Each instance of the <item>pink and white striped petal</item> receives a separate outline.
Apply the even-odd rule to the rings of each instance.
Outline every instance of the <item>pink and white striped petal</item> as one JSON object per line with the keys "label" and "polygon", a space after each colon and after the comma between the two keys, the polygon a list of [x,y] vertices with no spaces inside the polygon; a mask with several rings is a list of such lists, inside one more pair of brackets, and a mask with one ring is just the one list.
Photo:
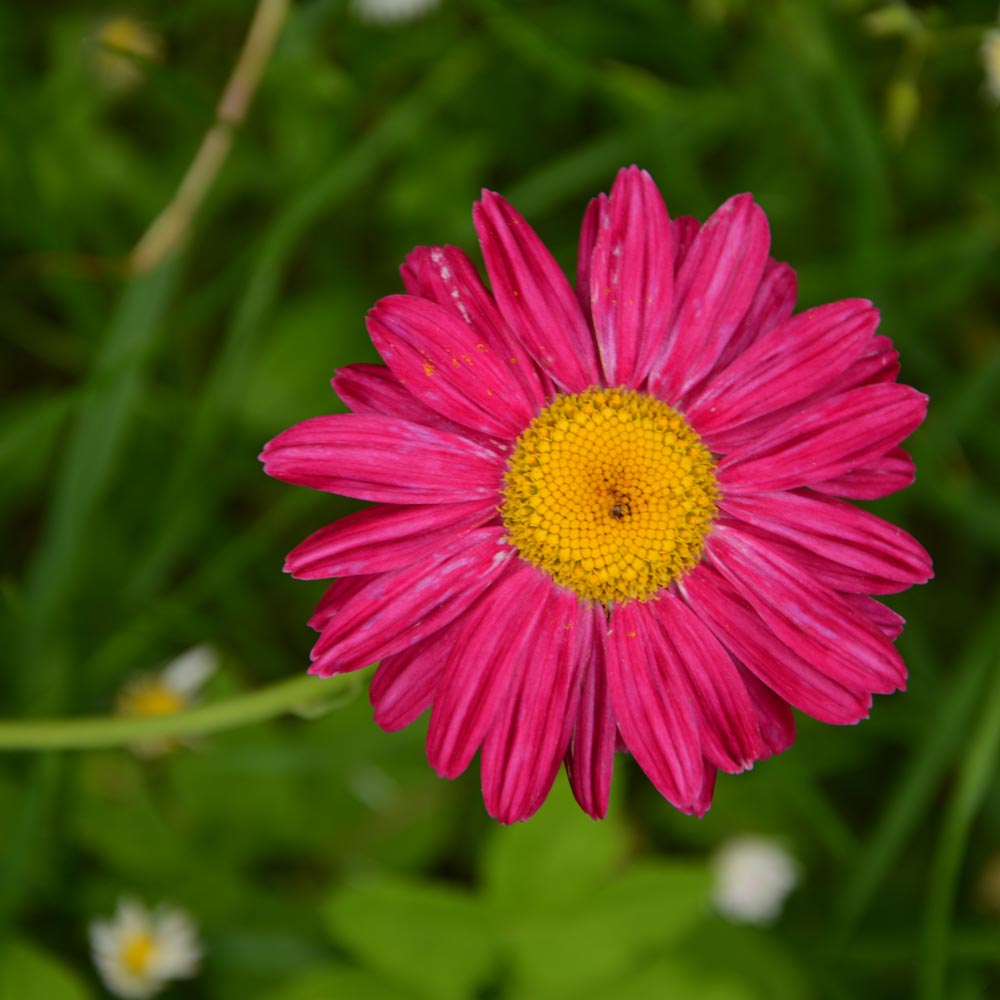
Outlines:
{"label": "pink and white striped petal", "polygon": [[[810,571],[834,589],[859,593],[894,593],[931,579],[932,571],[930,556],[914,538],[898,527],[866,511],[835,499],[801,492],[784,492],[751,496],[722,497],[720,508],[726,514],[764,533],[765,539],[782,539],[820,558],[809,562]],[[831,564],[826,572],[837,574],[834,582],[824,579],[822,561]]]}
{"label": "pink and white striped petal", "polygon": [[578,248],[576,279],[576,293],[581,310],[593,330],[590,295],[592,259],[600,225],[600,221],[607,209],[608,199],[606,194],[601,193],[590,201],[582,219]]}
{"label": "pink and white striped petal", "polygon": [[763,759],[783,752],[794,743],[796,733],[794,716],[790,705],[770,688],[759,680],[756,675],[742,665],[738,664],[739,673],[745,684],[754,707],[762,740],[763,746],[759,759]]}
{"label": "pink and white striped petal", "polygon": [[519,384],[533,414],[544,405],[546,400],[546,388],[532,358],[504,320],[493,297],[486,288],[474,266],[465,253],[457,247],[416,247],[407,257],[401,271],[405,287],[410,294],[428,299],[450,310],[485,340],[507,366],[509,373]]}
{"label": "pink and white striped petal", "polygon": [[502,438],[516,437],[534,416],[534,409],[503,356],[497,354],[485,336],[473,329],[452,312],[429,300],[407,295],[396,295],[381,299],[370,312],[367,319],[368,332],[377,350],[406,389],[426,405],[453,421],[482,433]]}
{"label": "pink and white striped petal", "polygon": [[662,648],[668,656],[662,665],[663,670],[685,678],[690,698],[700,721],[700,738],[704,756],[712,765],[732,774],[747,769],[761,754],[763,747],[758,724],[749,695],[732,659],[716,638],[680,597],[668,591],[661,594],[650,617],[662,631]]}
{"label": "pink and white striped petal", "polygon": [[499,453],[467,438],[401,419],[350,414],[340,414],[309,419],[291,427],[269,442],[260,457],[268,474],[284,481],[363,500],[406,504],[429,503],[453,503],[478,498],[495,498],[499,493],[505,462]]}
{"label": "pink and white striped petal", "polygon": [[851,469],[831,479],[809,483],[810,488],[821,493],[857,500],[877,500],[909,487],[915,481],[915,465],[910,455],[902,447],[897,447],[857,468]]}
{"label": "pink and white striped petal", "polygon": [[652,393],[672,404],[683,406],[688,393],[715,368],[752,302],[767,262],[770,238],[766,216],[749,194],[732,197],[712,215],[699,230],[678,271],[673,294],[673,314],[665,345],[652,364],[648,384]]}
{"label": "pink and white striped petal", "polygon": [[599,371],[592,334],[570,284],[552,256],[527,222],[499,195],[484,190],[482,200],[474,206],[474,219],[494,295],[504,317],[539,364],[568,392],[579,392],[599,382]]}
{"label": "pink and white striped petal", "polygon": [[603,609],[595,607],[588,609],[592,619],[592,645],[583,651],[581,693],[570,743],[565,758],[567,776],[576,799],[583,810],[595,819],[602,819],[607,812],[617,738],[617,729],[607,685],[607,629]]}
{"label": "pink and white striped petal", "polygon": [[665,338],[673,300],[673,250],[670,221],[663,199],[649,174],[634,166],[619,172],[607,203],[601,207],[590,272],[590,308],[606,385],[636,386],[644,381],[651,361]]}
{"label": "pink and white striped petal", "polygon": [[353,513],[315,532],[289,553],[285,562],[285,571],[299,579],[325,579],[339,576],[378,573],[398,569],[424,558],[430,558],[462,545],[472,529],[480,527],[496,515],[495,504],[486,500],[467,503],[399,506],[384,504]]}
{"label": "pink and white striped petal", "polygon": [[855,723],[868,715],[872,700],[871,692],[853,687],[834,678],[800,655],[775,634],[751,605],[710,566],[704,560],[686,576],[681,588],[690,605],[740,663],[782,699],[807,714],[823,722],[841,725]]}
{"label": "pink and white striped petal", "polygon": [[386,731],[397,731],[411,724],[430,708],[444,672],[444,668],[453,643],[457,624],[453,622],[440,631],[400,653],[385,657],[376,670],[369,689],[369,697],[374,709],[374,718],[377,724]]}
{"label": "pink and white striped petal", "polygon": [[906,671],[898,652],[867,624],[859,624],[851,609],[838,594],[814,580],[796,564],[784,558],[761,539],[729,525],[717,525],[709,541],[711,561],[725,579],[754,609],[763,621],[783,643],[825,673],[847,686],[877,693],[888,693],[905,687]]}
{"label": "pink and white striped petal", "polygon": [[764,268],[763,274],[745,315],[738,328],[730,339],[726,349],[719,357],[718,366],[720,370],[730,364],[745,350],[776,326],[790,319],[794,311],[797,297],[797,277],[794,270],[786,263],[769,258]]}
{"label": "pink and white striped petal", "polygon": [[534,567],[515,559],[506,574],[484,593],[481,599],[465,614],[454,635],[454,642],[433,707],[427,737],[427,755],[429,763],[442,777],[455,778],[465,770],[497,717],[526,658],[531,655],[540,634],[545,628],[547,600],[553,588],[550,580]]}
{"label": "pink and white striped petal", "polygon": [[723,452],[729,450],[725,432],[780,408],[806,399],[826,386],[831,379],[847,369],[862,351],[878,324],[879,314],[867,300],[845,300],[809,310],[774,328],[746,349],[733,363],[710,379],[704,389],[693,395],[686,414],[711,449]]}
{"label": "pink and white striped petal", "polygon": [[438,558],[367,578],[364,588],[341,603],[329,620],[313,649],[311,673],[324,676],[352,671],[421,642],[459,616],[498,578],[514,552],[502,540],[502,528],[482,528],[470,533],[463,547]]}
{"label": "pink and white striped petal", "polygon": [[449,432],[468,436],[471,432],[443,416],[420,401],[403,386],[389,368],[383,365],[360,363],[339,368],[330,383],[345,405],[354,413],[359,415],[383,417],[390,414],[398,418]]}
{"label": "pink and white striped petal", "polygon": [[719,483],[724,493],[758,493],[797,488],[843,475],[877,458],[909,435],[924,420],[928,398],[909,386],[879,384],[857,388],[813,406],[796,419],[789,419],[758,441],[728,454],[719,464]]}
{"label": "pink and white striped petal", "polygon": [[540,807],[557,775],[569,744],[580,696],[581,669],[586,651],[593,642],[591,613],[568,591],[550,586],[546,604],[532,647],[524,650],[503,703],[483,742],[481,762],[482,788],[487,811],[503,824],[525,820]]}
{"label": "pink and white striped petal", "polygon": [[704,783],[704,769],[697,714],[689,700],[685,680],[678,672],[655,619],[656,611],[651,605],[634,602],[613,608],[608,647],[608,685],[614,713],[624,742],[642,769],[664,797],[682,811],[692,813]]}

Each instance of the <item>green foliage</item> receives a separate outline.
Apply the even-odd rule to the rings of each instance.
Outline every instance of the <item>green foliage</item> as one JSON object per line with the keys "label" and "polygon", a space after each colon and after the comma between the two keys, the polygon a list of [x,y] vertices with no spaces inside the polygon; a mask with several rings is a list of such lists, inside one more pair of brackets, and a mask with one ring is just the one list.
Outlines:
{"label": "green foliage", "polygon": [[[413,245],[455,243],[477,256],[468,208],[484,186],[500,190],[527,215],[570,273],[583,207],[632,161],[652,171],[673,213],[703,217],[733,192],[751,189],[770,215],[774,255],[796,266],[802,307],[853,295],[874,299],[901,353],[903,378],[931,395],[930,418],[910,442],[920,471],[917,486],[874,507],[916,534],[935,556],[937,581],[890,601],[909,621],[899,646],[912,672],[907,694],[876,701],[870,721],[841,731],[800,719],[796,746],[744,775],[720,778],[714,807],[702,822],[673,812],[621,755],[609,819],[594,824],[572,804],[561,775],[550,800],[530,823],[499,829],[483,815],[476,775],[441,783],[424,762],[422,724],[392,735],[377,730],[363,694],[317,718],[288,718],[212,736],[152,760],[121,750],[0,759],[0,998],[80,998],[99,993],[85,930],[124,894],[184,906],[198,922],[207,953],[202,975],[172,992],[196,1000],[444,997],[511,998],[951,998],[1000,992],[996,675],[1000,645],[1000,323],[1000,111],[987,95],[979,49],[997,7],[986,0],[904,5],[873,0],[626,0],[448,0],[412,24],[367,25],[347,0],[301,0],[293,5],[250,112],[174,261],[130,278],[123,262],[188,171],[240,49],[252,11],[242,0],[115,6],[67,0],[31,12],[0,4],[0,518],[4,550],[0,563],[0,703],[4,717],[109,713],[125,681],[207,641],[222,658],[203,699],[217,701],[303,672],[311,639],[304,623],[323,589],[282,575],[283,554],[308,533],[357,506],[266,480],[255,459],[264,441],[297,420],[340,407],[327,382],[338,365],[375,359],[363,318],[378,297],[401,290],[397,267]],[[735,927],[712,914],[710,853],[727,838],[749,831],[777,836],[798,856],[805,877],[775,927]],[[137,15],[160,40],[160,55],[124,87],[103,77],[94,38],[109,14]]]}

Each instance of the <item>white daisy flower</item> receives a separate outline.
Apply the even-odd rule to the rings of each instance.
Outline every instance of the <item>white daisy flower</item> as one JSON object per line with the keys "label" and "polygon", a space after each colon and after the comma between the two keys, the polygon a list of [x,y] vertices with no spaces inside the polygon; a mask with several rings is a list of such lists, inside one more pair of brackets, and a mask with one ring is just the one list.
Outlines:
{"label": "white daisy flower", "polygon": [[[169,715],[185,710],[194,704],[201,689],[218,668],[218,656],[209,646],[201,645],[191,649],[172,661],[157,673],[142,674],[127,682],[119,694],[116,706],[117,714],[132,717],[151,717]],[[159,756],[177,747],[177,741],[165,739],[152,739],[133,744],[131,748],[137,755],[145,757]]]}
{"label": "white daisy flower", "polygon": [[164,53],[163,37],[135,17],[124,15],[106,19],[96,29],[92,38],[92,61],[95,72],[101,84],[114,93],[122,93],[133,89],[144,81],[146,65],[161,61]]}
{"label": "white daisy flower", "polygon": [[994,28],[985,32],[981,44],[980,51],[985,70],[985,89],[990,100],[995,104],[1000,104],[1000,28]]}
{"label": "white daisy flower", "polygon": [[192,977],[197,973],[201,952],[195,925],[187,914],[180,910],[161,905],[151,911],[140,902],[127,898],[119,901],[115,916],[109,920],[95,920],[88,929],[95,964],[106,989],[117,997],[130,998],[148,998],[159,992],[168,981]]}
{"label": "white daisy flower", "polygon": [[781,913],[786,898],[799,881],[799,865],[783,846],[773,839],[753,836],[741,836],[727,840],[713,856],[712,865],[715,875],[713,898],[716,909],[723,915],[734,922],[765,924],[775,921]]}
{"label": "white daisy flower", "polygon": [[352,0],[351,8],[356,17],[363,21],[380,24],[396,24],[416,20],[433,10],[439,5],[440,0]]}

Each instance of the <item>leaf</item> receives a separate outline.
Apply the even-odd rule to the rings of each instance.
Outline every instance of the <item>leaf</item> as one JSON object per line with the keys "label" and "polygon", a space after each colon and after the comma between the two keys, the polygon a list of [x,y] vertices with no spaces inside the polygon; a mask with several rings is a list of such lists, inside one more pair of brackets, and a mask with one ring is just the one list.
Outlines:
{"label": "leaf", "polygon": [[588,905],[568,907],[559,914],[531,915],[511,920],[505,931],[511,953],[515,978],[524,992],[555,997],[577,997],[582,991],[603,983],[609,989],[647,954],[661,953],[705,920],[712,876],[704,864],[649,863],[630,868],[625,874],[594,892]]}
{"label": "leaf", "polygon": [[370,968],[401,984],[437,1000],[469,996],[474,987],[485,979],[495,960],[496,942],[485,911],[470,894],[449,887],[385,878],[343,888],[334,893],[325,906],[325,917],[332,934]]}
{"label": "leaf", "polygon": [[573,799],[566,782],[559,779],[542,809],[527,822],[497,829],[483,853],[482,873],[486,896],[499,910],[521,913],[564,908],[575,901],[589,898],[595,886],[603,882],[615,869],[625,855],[627,838],[613,803],[607,820],[596,822],[582,812]]}
{"label": "leaf", "polygon": [[369,972],[333,963],[297,976],[277,989],[262,996],[258,1000],[346,1000],[409,1000],[410,994],[385,982]]}
{"label": "leaf", "polygon": [[90,1000],[94,996],[73,971],[54,956],[25,941],[11,940],[0,953],[0,1000],[27,1000],[31,998],[43,998],[47,1000]]}

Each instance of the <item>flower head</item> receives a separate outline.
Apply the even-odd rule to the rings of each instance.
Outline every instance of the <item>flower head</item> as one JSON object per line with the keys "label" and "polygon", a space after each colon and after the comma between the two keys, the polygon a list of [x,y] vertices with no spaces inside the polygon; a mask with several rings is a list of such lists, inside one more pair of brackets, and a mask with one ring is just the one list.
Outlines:
{"label": "flower head", "polygon": [[729,199],[704,225],[688,217],[671,219],[651,177],[634,167],[620,171],[610,194],[593,199],[583,219],[575,291],[526,221],[502,197],[487,191],[473,212],[492,293],[463,252],[452,247],[416,248],[401,269],[407,294],[381,299],[368,316],[368,330],[386,365],[348,365],[332,382],[352,413],[312,418],[284,432],[264,447],[265,470],[280,479],[376,503],[315,533],[290,553],[285,568],[302,579],[337,578],[316,610],[312,672],[325,677],[381,660],[370,689],[378,724],[401,729],[431,707],[426,753],[439,775],[456,777],[480,749],[484,798],[489,811],[505,823],[526,818],[540,807],[563,761],[579,805],[596,818],[605,814],[615,749],[628,750],[663,795],[680,810],[701,815],[710,805],[717,768],[734,773],[791,745],[794,707],[828,723],[854,723],[868,714],[873,695],[903,688],[906,670],[893,645],[903,620],[869,595],[895,592],[930,577],[930,560],[911,536],[841,498],[874,499],[910,485],[914,466],[898,445],[925,417],[926,396],[896,382],[897,356],[870,302],[854,298],[794,314],[796,280],[791,268],[770,258],[768,220],[749,194]]}
{"label": "flower head", "polygon": [[[144,673],[128,681],[117,697],[116,710],[118,714],[133,717],[153,717],[174,714],[195,705],[200,690],[218,668],[218,656],[209,646],[196,646],[169,663],[159,673]],[[150,739],[132,745],[132,749],[137,755],[148,757],[159,756],[177,747],[176,740]]]}
{"label": "flower head", "polygon": [[121,899],[113,919],[94,921],[89,930],[95,965],[107,989],[115,996],[129,998],[151,997],[172,980],[192,977],[197,973],[201,952],[194,924],[184,911],[163,906],[151,911],[135,899]]}
{"label": "flower head", "polygon": [[980,48],[980,52],[985,72],[985,83],[987,96],[992,103],[1000,105],[1000,28],[993,28],[984,33]]}
{"label": "flower head", "polygon": [[93,65],[98,78],[111,92],[120,93],[132,90],[144,81],[146,65],[163,60],[164,44],[160,35],[132,16],[123,15],[107,19],[97,29],[94,40]]}
{"label": "flower head", "polygon": [[779,917],[786,898],[799,881],[799,866],[785,848],[775,840],[766,837],[740,836],[726,841],[713,856],[714,881],[713,898],[719,912],[734,922],[761,924],[771,923]]}

